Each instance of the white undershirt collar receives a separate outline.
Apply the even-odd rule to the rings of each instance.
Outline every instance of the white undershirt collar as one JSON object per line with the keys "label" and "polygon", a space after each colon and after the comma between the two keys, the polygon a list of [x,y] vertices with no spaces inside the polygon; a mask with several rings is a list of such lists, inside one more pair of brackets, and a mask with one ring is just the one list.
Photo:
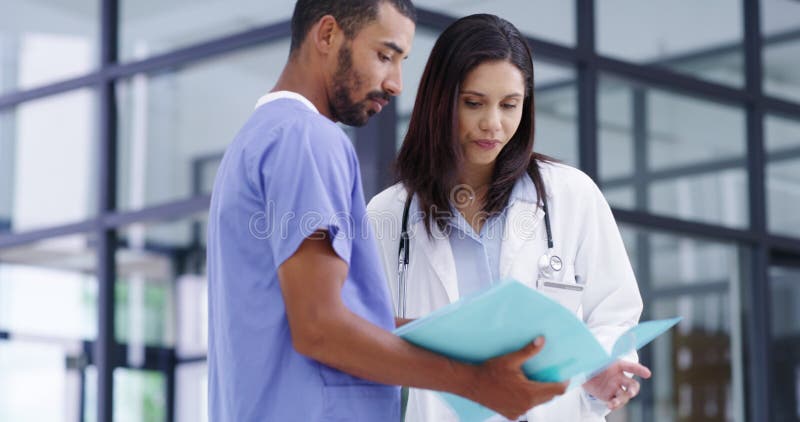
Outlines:
{"label": "white undershirt collar", "polygon": [[319,113],[318,109],[314,106],[312,102],[305,97],[298,93],[289,91],[277,91],[268,93],[260,98],[257,103],[255,107],[256,109],[265,104],[272,101],[280,99],[293,99],[299,101],[305,105],[310,109],[316,113]]}

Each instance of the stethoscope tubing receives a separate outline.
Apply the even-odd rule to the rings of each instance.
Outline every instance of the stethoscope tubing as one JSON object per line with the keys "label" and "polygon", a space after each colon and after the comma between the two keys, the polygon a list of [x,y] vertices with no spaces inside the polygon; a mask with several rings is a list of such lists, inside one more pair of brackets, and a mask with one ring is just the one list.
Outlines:
{"label": "stethoscope tubing", "polygon": [[[408,230],[408,216],[413,195],[409,194],[406,200],[403,213],[399,248],[398,253],[398,306],[397,313],[400,318],[406,318],[406,306],[408,289],[407,276],[407,271],[410,260],[410,240]],[[546,198],[542,198],[542,208],[544,216],[548,251],[540,259],[539,263],[540,271],[540,276],[545,270],[544,265],[557,272],[561,270],[562,261],[559,257],[553,254],[554,244],[548,206]]]}

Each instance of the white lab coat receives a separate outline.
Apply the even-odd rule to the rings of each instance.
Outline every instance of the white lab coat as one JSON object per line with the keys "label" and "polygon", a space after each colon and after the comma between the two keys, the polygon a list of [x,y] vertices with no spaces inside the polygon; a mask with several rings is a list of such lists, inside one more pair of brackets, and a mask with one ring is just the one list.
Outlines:
{"label": "white lab coat", "polygon": [[[561,289],[539,290],[575,312],[587,325],[602,345],[609,351],[617,337],[638,322],[642,309],[642,302],[634,275],[618,229],[610,209],[601,192],[590,178],[577,169],[559,163],[543,163],[541,172],[547,193],[555,252],[564,262],[562,283],[572,280],[585,286],[583,292]],[[455,262],[449,241],[433,224],[435,236],[430,239],[420,218],[415,224],[409,224],[410,244],[410,260],[407,272],[408,287],[406,313],[407,318],[418,318],[459,299]],[[546,235],[542,210],[533,203],[517,200],[508,210],[500,259],[500,277],[515,279],[535,289],[538,276],[537,260],[546,252]],[[397,279],[399,238],[406,191],[399,183],[383,191],[370,201],[368,209],[395,304],[397,304]],[[527,421],[603,421],[608,411],[604,402],[590,399],[582,388],[576,388],[548,403],[536,407],[527,412]],[[406,422],[430,422],[457,421],[456,416],[435,393],[412,388],[409,399]],[[635,353],[626,359],[637,359]],[[419,212],[412,207],[410,213]]]}

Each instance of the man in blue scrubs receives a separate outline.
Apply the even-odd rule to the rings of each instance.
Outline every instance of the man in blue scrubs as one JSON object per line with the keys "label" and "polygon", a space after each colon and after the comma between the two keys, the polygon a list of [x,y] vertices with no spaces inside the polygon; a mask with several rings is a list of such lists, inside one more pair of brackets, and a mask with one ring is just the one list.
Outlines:
{"label": "man in blue scrubs", "polygon": [[388,332],[394,327],[390,298],[377,249],[366,216],[357,157],[350,141],[334,121],[360,126],[402,91],[401,63],[410,50],[415,26],[415,11],[409,0],[299,0],[292,19],[292,42],[289,60],[274,89],[259,101],[255,111],[229,146],[219,169],[212,196],[208,232],[209,316],[209,408],[211,421],[399,421],[400,393],[395,384],[453,392],[479,402],[511,418],[563,391],[563,385],[532,383],[523,377],[519,365],[542,347],[541,339],[521,350],[479,366],[461,364],[414,347]]}

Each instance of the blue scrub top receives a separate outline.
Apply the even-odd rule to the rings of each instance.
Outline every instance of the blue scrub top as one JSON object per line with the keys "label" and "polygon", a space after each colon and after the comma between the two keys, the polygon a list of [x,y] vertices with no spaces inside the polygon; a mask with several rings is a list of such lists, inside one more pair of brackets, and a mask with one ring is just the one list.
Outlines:
{"label": "blue scrub top", "polygon": [[341,295],[345,305],[354,313],[387,330],[394,328],[390,297],[374,238],[367,220],[357,156],[349,139],[337,125],[318,113],[307,100],[294,93],[272,93],[257,109],[227,149],[215,180],[209,215],[207,257],[209,285],[209,416],[211,421],[399,421],[399,388],[377,384],[348,375],[297,353],[293,347],[276,269],[295,252],[305,238],[317,230],[325,228],[333,235],[332,248],[350,267]]}

